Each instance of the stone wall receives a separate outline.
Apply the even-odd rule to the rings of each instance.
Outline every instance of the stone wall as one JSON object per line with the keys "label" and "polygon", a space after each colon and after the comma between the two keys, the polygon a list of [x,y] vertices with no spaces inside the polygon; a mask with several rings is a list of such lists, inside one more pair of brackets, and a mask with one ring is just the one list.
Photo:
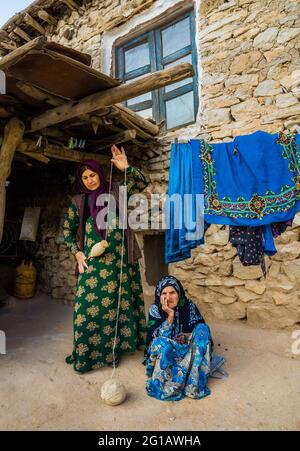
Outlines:
{"label": "stone wall", "polygon": [[102,40],[103,33],[117,27],[130,19],[130,18],[146,9],[153,4],[156,0],[91,0],[81,7],[79,11],[74,11],[68,16],[61,18],[58,23],[56,31],[49,35],[51,40],[89,54],[92,56],[92,64],[94,68],[101,70]]}
{"label": "stone wall", "polygon": [[[196,124],[189,127],[165,134],[159,138],[154,153],[143,151],[141,161],[144,170],[148,171],[152,183],[147,192],[166,193],[171,144],[175,136],[182,138],[198,137],[211,139],[215,142],[231,140],[234,136],[253,132],[259,129],[270,132],[287,131],[300,131],[300,1],[272,0],[196,0],[196,34],[199,62],[199,86],[200,106]],[[267,278],[263,277],[260,267],[243,267],[239,261],[234,248],[228,243],[228,230],[213,226],[208,230],[206,244],[193,251],[191,259],[177,264],[170,265],[170,271],[187,284],[189,294],[196,300],[205,315],[221,319],[245,320],[258,327],[288,327],[300,321],[299,281],[300,255],[299,230],[300,222],[297,218],[292,227],[276,240],[278,254],[267,260]],[[147,22],[147,10],[152,17],[159,0],[113,0],[101,1],[94,0],[79,11],[61,19],[52,39],[63,44],[91,54],[93,58],[93,66],[101,70],[101,61],[106,33],[120,35],[120,26],[126,24],[129,30],[134,17],[144,11],[140,26]],[[72,276],[72,269],[64,249],[54,245],[51,237],[47,244],[55,247],[50,266],[53,273],[61,273],[61,264],[67,265],[68,276]],[[64,295],[65,285],[61,280],[52,292],[71,300],[72,292]],[[150,297],[149,285],[146,295]]]}
{"label": "stone wall", "polygon": [[[300,131],[300,1],[277,1],[234,0],[229,2],[217,1],[202,1],[198,12],[197,43],[201,61],[201,77],[199,86],[201,106],[196,126],[166,134],[161,141],[162,156],[150,159],[146,165],[150,173],[153,190],[166,190],[171,142],[175,136],[183,138],[193,136],[211,139],[215,142],[231,140],[234,136],[251,133],[259,129],[272,133],[280,131]],[[276,239],[277,255],[266,259],[268,271],[265,279],[259,266],[245,267],[240,263],[235,250],[228,241],[228,228],[221,230],[219,226],[211,226],[207,233],[206,244],[194,250],[191,259],[170,266],[170,271],[186,283],[190,296],[198,302],[201,309],[208,318],[239,320],[243,319],[258,327],[288,327],[300,322],[299,278],[300,252],[299,231],[300,220],[298,216],[291,227],[281,236]]]}

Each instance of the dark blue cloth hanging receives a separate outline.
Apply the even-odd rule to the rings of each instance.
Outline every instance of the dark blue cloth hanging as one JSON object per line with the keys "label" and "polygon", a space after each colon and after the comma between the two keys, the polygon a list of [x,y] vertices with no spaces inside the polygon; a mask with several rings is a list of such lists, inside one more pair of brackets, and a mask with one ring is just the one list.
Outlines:
{"label": "dark blue cloth hanging", "polygon": [[[168,194],[169,200],[174,195],[180,195],[181,201],[181,211],[176,211],[174,202],[166,203],[165,213],[166,217],[165,250],[165,262],[168,263],[179,261],[190,257],[192,249],[204,243],[203,232],[198,220],[198,230],[196,230],[197,209],[198,207],[198,218],[201,213],[201,206],[197,205],[197,199],[196,194],[204,194],[200,190],[193,186],[192,149],[190,143],[174,144],[171,147],[171,156],[169,177]],[[183,201],[185,194],[190,194],[192,202],[189,208]],[[188,239],[188,234],[196,233],[195,239]],[[177,221],[181,221],[182,227],[176,228]]]}

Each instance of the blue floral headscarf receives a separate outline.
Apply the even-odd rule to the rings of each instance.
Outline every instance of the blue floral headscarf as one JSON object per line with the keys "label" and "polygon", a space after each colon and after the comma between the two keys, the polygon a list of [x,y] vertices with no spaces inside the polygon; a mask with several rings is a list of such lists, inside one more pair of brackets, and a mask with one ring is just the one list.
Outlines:
{"label": "blue floral headscarf", "polygon": [[159,329],[162,324],[167,318],[167,314],[162,309],[160,299],[163,289],[169,286],[173,287],[177,292],[179,296],[179,301],[175,310],[175,314],[172,329],[172,337],[176,337],[179,333],[190,333],[198,323],[205,323],[204,319],[196,306],[192,300],[188,299],[181,283],[175,276],[166,276],[161,278],[157,284],[155,291],[155,300],[149,310],[147,339],[146,342],[147,347],[149,346],[153,339],[159,336]]}

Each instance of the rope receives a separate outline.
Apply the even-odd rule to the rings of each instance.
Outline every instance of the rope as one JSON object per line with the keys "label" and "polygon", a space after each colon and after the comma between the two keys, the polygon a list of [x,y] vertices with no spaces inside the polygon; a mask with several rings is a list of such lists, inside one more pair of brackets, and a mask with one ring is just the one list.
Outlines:
{"label": "rope", "polygon": [[[121,297],[123,269],[124,251],[125,229],[124,225],[125,223],[125,215],[126,211],[125,209],[126,199],[126,195],[124,195],[123,211],[123,215],[122,226],[123,226],[122,231],[121,263],[120,274],[119,284],[118,301],[117,313],[115,330],[115,334],[113,346],[113,369],[111,377],[111,380],[113,377],[116,369],[115,360],[115,352],[117,336],[118,329],[119,315]],[[124,179],[125,185],[125,189],[127,189],[127,169],[125,169],[125,175]]]}

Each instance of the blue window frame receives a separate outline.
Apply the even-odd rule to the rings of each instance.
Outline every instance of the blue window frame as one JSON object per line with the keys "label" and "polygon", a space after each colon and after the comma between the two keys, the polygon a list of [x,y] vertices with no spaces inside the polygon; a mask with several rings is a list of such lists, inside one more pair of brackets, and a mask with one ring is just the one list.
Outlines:
{"label": "blue window frame", "polygon": [[151,118],[158,123],[165,121],[165,129],[170,130],[185,126],[195,122],[198,109],[197,68],[197,62],[195,40],[195,17],[193,10],[158,28],[155,29],[127,42],[116,48],[116,73],[118,78],[124,82],[130,81],[148,73],[164,69],[183,62],[188,62],[194,65],[195,76],[145,94],[125,102],[126,106],[146,118]]}

